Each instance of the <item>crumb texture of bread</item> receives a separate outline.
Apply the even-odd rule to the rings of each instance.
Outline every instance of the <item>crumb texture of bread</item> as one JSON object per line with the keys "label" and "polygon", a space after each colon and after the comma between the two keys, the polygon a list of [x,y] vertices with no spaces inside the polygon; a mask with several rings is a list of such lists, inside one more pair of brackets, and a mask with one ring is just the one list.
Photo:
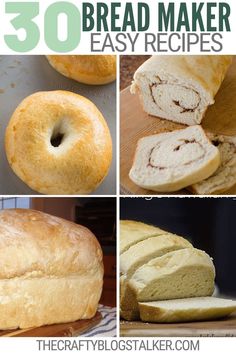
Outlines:
{"label": "crumb texture of bread", "polygon": [[138,141],[133,164],[129,173],[130,179],[137,185],[145,189],[161,192],[174,192],[198,182],[209,177],[216,171],[220,164],[220,154],[218,148],[211,143],[204,131],[200,126],[187,127],[187,128],[171,132],[158,134],[145,137]]}
{"label": "crumb texture of bread", "polygon": [[212,141],[212,143],[216,145],[219,150],[221,163],[217,170],[209,177],[191,186],[190,189],[195,193],[201,195],[219,194],[224,192],[228,190],[236,184],[236,136],[211,135],[210,137]]}
{"label": "crumb texture of bread", "polygon": [[236,301],[226,299],[211,297],[194,297],[196,298],[191,298],[168,300],[161,301],[145,302],[139,303],[139,308],[141,320],[146,322],[167,323],[189,322],[193,321],[197,321],[210,320],[222,318],[228,316],[233,312],[236,311]]}
{"label": "crumb texture of bread", "polygon": [[170,252],[160,257],[156,257],[138,269],[134,274],[130,280],[129,283],[139,302],[190,297],[201,296],[209,296],[213,294],[214,288],[215,269],[211,258],[203,251],[193,248],[187,248]]}

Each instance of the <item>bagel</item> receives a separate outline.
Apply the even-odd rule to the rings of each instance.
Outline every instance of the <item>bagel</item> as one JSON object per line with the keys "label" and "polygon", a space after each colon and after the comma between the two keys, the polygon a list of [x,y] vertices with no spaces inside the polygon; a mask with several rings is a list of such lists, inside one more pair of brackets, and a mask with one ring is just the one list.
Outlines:
{"label": "bagel", "polygon": [[47,58],[52,67],[57,71],[63,75],[67,77],[75,80],[81,83],[92,85],[100,85],[107,84],[113,82],[116,78],[116,55],[48,55]]}
{"label": "bagel", "polygon": [[66,91],[37,92],[23,100],[14,113],[6,130],[5,141],[5,148],[8,161],[15,174],[32,189],[44,194],[89,194],[98,187],[108,173],[112,157],[112,144],[109,129],[102,115],[93,103],[80,95]]}

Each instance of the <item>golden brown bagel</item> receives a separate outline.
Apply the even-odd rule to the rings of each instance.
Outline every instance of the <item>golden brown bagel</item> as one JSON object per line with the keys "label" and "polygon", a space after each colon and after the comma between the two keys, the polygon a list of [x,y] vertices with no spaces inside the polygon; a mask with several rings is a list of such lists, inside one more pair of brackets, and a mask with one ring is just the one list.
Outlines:
{"label": "golden brown bagel", "polygon": [[48,55],[47,58],[52,67],[56,70],[63,75],[67,77],[75,80],[79,82],[91,85],[101,85],[110,83],[116,79],[116,55]]}
{"label": "golden brown bagel", "polygon": [[39,92],[32,95],[23,100],[14,113],[6,130],[5,143],[7,158],[11,167],[18,177],[34,190],[44,194],[87,194],[96,189],[108,173],[112,157],[112,144],[109,129],[102,115],[93,103],[82,96],[66,91],[52,91],[48,92]]}

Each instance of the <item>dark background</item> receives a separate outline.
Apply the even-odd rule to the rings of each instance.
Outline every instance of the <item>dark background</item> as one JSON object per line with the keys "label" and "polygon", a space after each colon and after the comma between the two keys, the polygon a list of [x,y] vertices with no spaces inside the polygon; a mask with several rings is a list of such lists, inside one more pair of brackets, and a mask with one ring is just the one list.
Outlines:
{"label": "dark background", "polygon": [[163,198],[120,198],[120,218],[141,221],[155,225],[166,230],[183,236],[191,241],[195,247],[206,251],[213,258],[216,269],[216,281],[221,293],[231,296],[236,296],[236,198]]}

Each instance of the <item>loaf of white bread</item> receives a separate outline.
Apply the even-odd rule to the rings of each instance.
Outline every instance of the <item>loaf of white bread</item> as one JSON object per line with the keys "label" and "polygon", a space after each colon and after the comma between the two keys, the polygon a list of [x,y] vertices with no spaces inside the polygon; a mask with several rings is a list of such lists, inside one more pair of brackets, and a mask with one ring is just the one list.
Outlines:
{"label": "loaf of white bread", "polygon": [[187,128],[166,133],[162,133],[141,138],[138,142],[133,164],[129,174],[130,179],[137,185],[143,188],[160,192],[173,192],[197,183],[209,177],[216,171],[220,164],[220,154],[218,148],[211,143],[201,126],[192,126]]}
{"label": "loaf of white bread", "polygon": [[13,209],[0,211],[0,330],[19,328],[26,328],[52,324],[70,322],[82,319],[90,319],[95,315],[101,294],[103,282],[103,265],[101,248],[96,238],[87,228],[48,214],[36,211],[24,209]]}
{"label": "loaf of white bread", "polygon": [[219,89],[229,67],[232,62],[232,56],[221,55],[217,56],[198,55],[194,56],[161,56],[157,55],[150,58],[139,67],[135,73],[131,89],[131,93],[138,93],[140,97],[144,111],[151,115],[177,122],[189,125],[200,124],[209,105],[213,105],[215,95]]}
{"label": "loaf of white bread", "polygon": [[[236,302],[232,303],[216,302],[206,300],[213,294],[214,288],[215,269],[211,258],[203,251],[193,248],[190,242],[182,237],[163,231],[158,228],[155,235],[155,227],[138,222],[129,220],[122,220],[120,224],[120,242],[123,246],[127,237],[129,240],[129,245],[121,251],[120,260],[120,309],[121,317],[127,320],[136,320],[140,318],[145,321],[158,322],[178,322],[191,320],[216,318],[231,313],[235,308]],[[194,306],[198,309],[188,316]],[[195,297],[195,302],[190,299]],[[181,305],[184,310],[181,312]],[[132,229],[132,234],[128,231]],[[186,301],[179,301],[183,299]]]}

